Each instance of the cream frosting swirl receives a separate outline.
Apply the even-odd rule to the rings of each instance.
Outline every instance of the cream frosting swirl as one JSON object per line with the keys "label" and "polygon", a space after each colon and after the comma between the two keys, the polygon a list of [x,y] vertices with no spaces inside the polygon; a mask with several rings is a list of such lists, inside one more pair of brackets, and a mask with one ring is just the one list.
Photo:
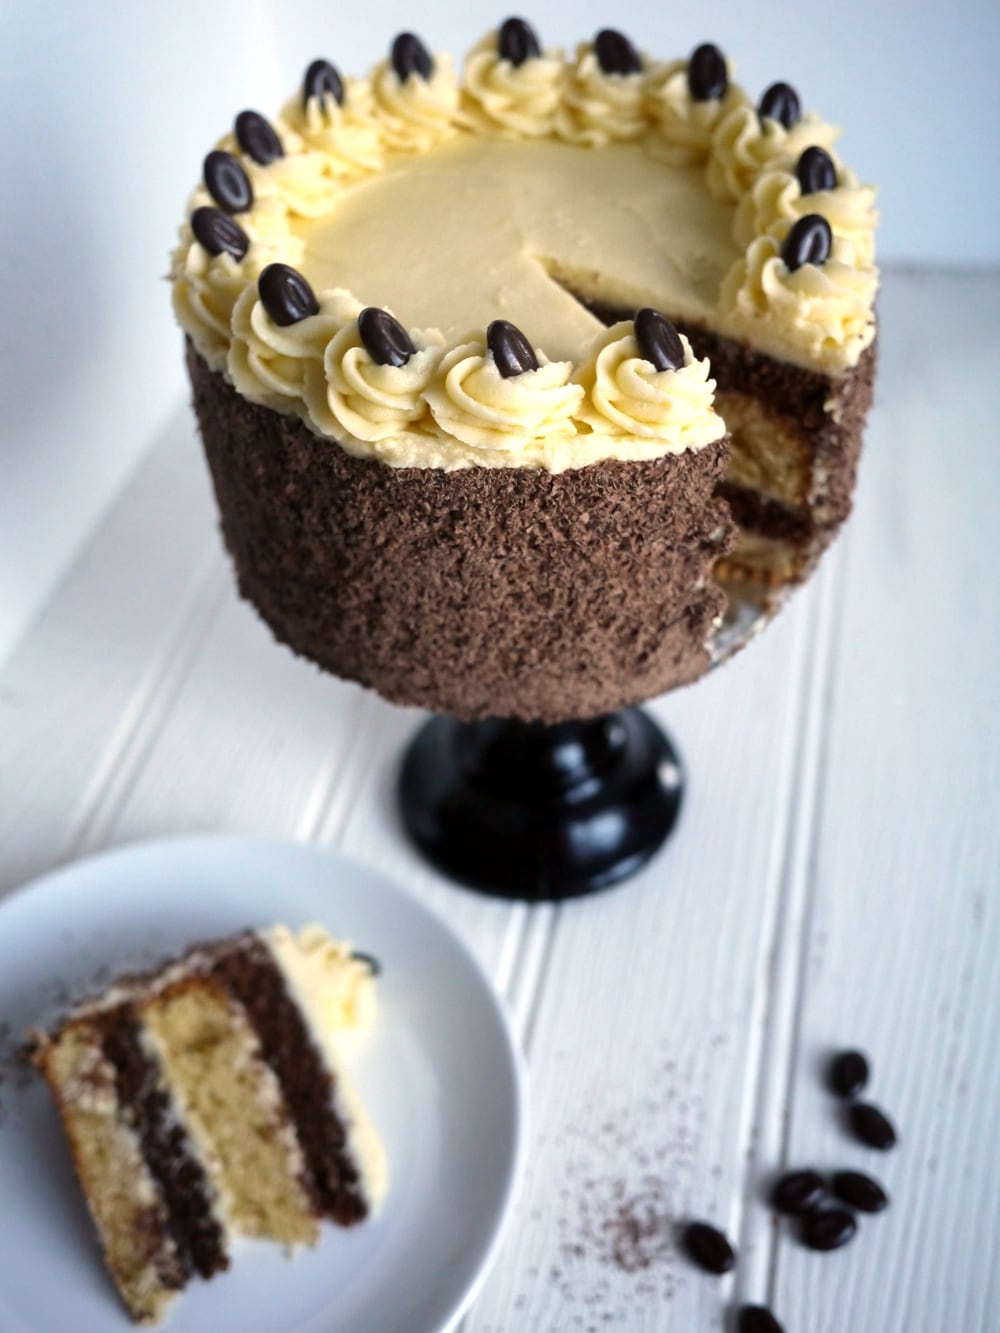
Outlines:
{"label": "cream frosting swirl", "polygon": [[555,118],[555,129],[558,136],[569,142],[600,147],[612,141],[623,141],[639,138],[648,127],[645,99],[645,75],[641,72],[628,74],[604,73],[592,44],[584,43],[578,46],[575,61],[567,72]]}
{"label": "cream frosting swirl", "polygon": [[373,98],[369,81],[348,78],[345,82],[344,102],[341,106],[331,97],[312,97],[303,105],[301,94],[289,100],[282,111],[281,121],[301,137],[305,145],[325,155],[330,175],[337,179],[349,179],[380,170],[385,160],[380,131],[373,112]]}
{"label": "cream frosting swirl", "polygon": [[720,199],[737,201],[753,186],[761,172],[778,158],[796,159],[807,147],[816,146],[829,150],[839,135],[839,128],[825,122],[810,111],[789,129],[770,117],[762,118],[753,105],[745,104],[731,111],[720,120],[713,135],[706,173],[707,187]]}
{"label": "cream frosting swirl", "polygon": [[857,266],[870,268],[874,262],[874,232],[878,221],[874,187],[860,185],[852,172],[842,166],[837,167],[839,184],[833,189],[803,194],[791,160],[785,160],[780,167],[764,171],[738,205],[734,221],[733,236],[739,245],[748,246],[756,236],[777,233],[786,234],[788,227],[801,217],[814,212],[824,216],[830,224],[834,237],[842,242],[841,255]]}
{"label": "cream frosting swirl", "polygon": [[720,121],[731,112],[747,104],[748,99],[741,87],[730,80],[723,98],[696,100],[691,95],[688,82],[688,59],[658,65],[650,74],[646,93],[648,111],[656,130],[647,144],[653,156],[675,165],[698,165],[708,160],[713,135]]}
{"label": "cream frosting swirl", "polygon": [[371,84],[374,115],[385,150],[403,153],[421,153],[459,133],[463,125],[458,84],[449,55],[437,53],[429,80],[414,74],[401,81],[389,59],[384,60],[372,71]]}
{"label": "cream frosting swirl", "polygon": [[499,56],[497,48],[498,34],[492,31],[469,52],[463,72],[463,105],[470,123],[478,129],[514,138],[532,138],[548,136],[554,132],[556,113],[561,101],[565,70],[562,52],[554,51],[524,60],[519,66]]}
{"label": "cream frosting swirl", "polygon": [[256,284],[247,286],[235,304],[232,314],[232,337],[227,366],[229,379],[245,398],[285,410],[304,411],[307,380],[322,364],[327,345],[335,334],[354,316],[359,304],[340,289],[323,293],[318,297],[319,312],[288,326],[275,324],[258,295]]}

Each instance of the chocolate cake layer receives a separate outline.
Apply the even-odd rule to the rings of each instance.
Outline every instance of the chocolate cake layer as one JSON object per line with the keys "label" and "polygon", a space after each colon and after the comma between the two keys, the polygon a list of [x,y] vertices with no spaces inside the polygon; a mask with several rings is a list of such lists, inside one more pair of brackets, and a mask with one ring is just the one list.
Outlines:
{"label": "chocolate cake layer", "polygon": [[255,605],[278,639],[331,672],[374,688],[388,699],[470,719],[503,716],[550,723],[599,715],[693,680],[710,667],[707,640],[726,595],[710,578],[713,563],[729,546],[734,530],[727,508],[713,493],[726,468],[727,442],[649,462],[607,462],[558,474],[529,469],[398,469],[355,458],[293,418],[246,401],[188,347],[195,404],[227,541],[243,595]]}

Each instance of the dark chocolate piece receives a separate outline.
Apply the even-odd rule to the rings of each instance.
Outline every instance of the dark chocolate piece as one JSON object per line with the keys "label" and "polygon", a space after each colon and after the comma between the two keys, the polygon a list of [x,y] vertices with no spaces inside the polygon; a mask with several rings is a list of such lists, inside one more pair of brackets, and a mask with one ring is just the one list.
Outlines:
{"label": "dark chocolate piece", "polygon": [[855,1102],[848,1107],[848,1122],[855,1137],[867,1145],[882,1151],[888,1150],[896,1146],[897,1136],[894,1126],[882,1110],[873,1104]]}
{"label": "dark chocolate piece", "polygon": [[240,162],[230,153],[220,150],[213,150],[204,159],[203,176],[206,187],[218,207],[231,215],[249,210],[253,203],[253,192],[251,184]]}
{"label": "dark chocolate piece", "polygon": [[765,91],[759,102],[758,113],[762,119],[768,118],[778,121],[787,131],[801,120],[801,104],[797,93],[792,86],[784,82],[776,82]]}
{"label": "dark chocolate piece", "polygon": [[680,369],[685,363],[684,349],[675,326],[659,312],[649,307],[638,310],[634,322],[635,335],[642,356],[659,371],[670,371]]}
{"label": "dark chocolate piece", "polygon": [[245,110],[236,117],[235,126],[235,136],[242,151],[259,165],[267,165],[285,155],[280,139],[269,121],[257,112],[252,110]]}
{"label": "dark chocolate piece", "polygon": [[780,255],[791,272],[807,264],[822,265],[829,258],[832,246],[832,233],[828,220],[819,214],[808,214],[795,222],[785,239]]}
{"label": "dark chocolate piece", "polygon": [[696,101],[705,101],[723,98],[728,90],[728,72],[725,58],[719,48],[710,42],[697,47],[689,58],[687,73],[688,88],[692,99]]}
{"label": "dark chocolate piece", "polygon": [[826,1183],[816,1171],[811,1169],[801,1169],[786,1174],[779,1179],[771,1193],[771,1202],[775,1209],[786,1214],[796,1216],[803,1215],[817,1208],[826,1198]]}
{"label": "dark chocolate piece", "polygon": [[505,320],[493,320],[487,330],[487,345],[494,358],[498,370],[502,377],[511,378],[526,372],[538,369],[539,364],[534,351],[525,335],[513,324]]}
{"label": "dark chocolate piece", "polygon": [[303,86],[303,107],[312,99],[318,98],[322,106],[330,98],[339,106],[344,102],[344,87],[340,74],[332,63],[324,59],[317,59],[310,64],[304,77]]}
{"label": "dark chocolate piece", "polygon": [[202,206],[194,210],[191,219],[191,226],[195,237],[207,252],[213,256],[226,252],[239,261],[245,256],[249,247],[249,239],[238,223],[225,212],[210,206]]}
{"label": "dark chocolate piece", "polygon": [[369,307],[361,311],[358,320],[359,332],[363,343],[370,356],[378,365],[404,366],[416,350],[406,330],[391,314],[381,308]]}
{"label": "dark chocolate piece", "polygon": [[631,75],[641,71],[641,59],[632,42],[620,31],[613,29],[602,29],[595,37],[593,46],[599,65],[605,74]]}
{"label": "dark chocolate piece", "polygon": [[799,157],[795,172],[803,195],[836,188],[838,183],[836,170],[832,159],[826,150],[818,146],[812,146],[805,149]]}
{"label": "dark chocolate piece", "polygon": [[833,1191],[839,1199],[859,1212],[876,1213],[883,1211],[889,1204],[888,1195],[881,1185],[871,1177],[863,1173],[855,1171],[841,1171],[834,1174],[832,1181]]}
{"label": "dark chocolate piece", "polygon": [[541,47],[534,29],[523,18],[511,17],[504,21],[499,30],[498,35],[497,47],[500,58],[507,60],[515,67],[521,66],[526,60],[539,57],[541,53]]}
{"label": "dark chocolate piece", "polygon": [[829,1087],[836,1095],[846,1098],[854,1098],[866,1087],[870,1075],[869,1062],[862,1052],[855,1050],[846,1050],[835,1056],[830,1065],[828,1076]]}
{"label": "dark chocolate piece", "polygon": [[730,1271],[736,1264],[736,1254],[727,1237],[719,1230],[705,1222],[693,1222],[685,1226],[682,1237],[684,1247],[690,1258],[705,1271],[720,1276]]}
{"label": "dark chocolate piece", "polygon": [[842,1208],[830,1208],[809,1213],[802,1221],[799,1234],[802,1241],[809,1248],[820,1251],[829,1251],[843,1246],[853,1238],[857,1230],[857,1222],[852,1213]]}
{"label": "dark chocolate piece", "polygon": [[756,1305],[745,1305],[739,1311],[737,1317],[737,1333],[783,1333],[783,1328],[775,1316],[767,1307]]}
{"label": "dark chocolate piece", "polygon": [[318,313],[319,307],[313,290],[303,275],[288,265],[281,263],[272,263],[263,270],[258,280],[258,289],[261,300],[271,319],[280,326],[289,326]]}
{"label": "dark chocolate piece", "polygon": [[351,953],[352,960],[361,962],[366,965],[373,976],[381,975],[383,969],[381,963],[375,956],[363,951],[353,950]]}
{"label": "dark chocolate piece", "polygon": [[423,42],[412,32],[403,32],[396,37],[391,47],[391,62],[400,82],[404,82],[412,75],[416,75],[426,81],[430,80],[433,72],[433,59]]}

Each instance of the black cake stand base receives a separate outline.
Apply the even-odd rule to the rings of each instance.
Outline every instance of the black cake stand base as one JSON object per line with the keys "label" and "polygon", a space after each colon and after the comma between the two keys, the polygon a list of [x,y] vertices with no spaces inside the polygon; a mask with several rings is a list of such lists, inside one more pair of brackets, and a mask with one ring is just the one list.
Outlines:
{"label": "black cake stand base", "polygon": [[665,841],[677,818],[683,790],[683,772],[674,746],[646,713],[635,707],[595,719],[546,726],[503,719],[468,724],[449,717],[435,717],[421,728],[405,755],[399,785],[401,812],[407,831],[431,864],[465,886],[496,897],[534,901],[568,899],[607,888],[635,873]]}

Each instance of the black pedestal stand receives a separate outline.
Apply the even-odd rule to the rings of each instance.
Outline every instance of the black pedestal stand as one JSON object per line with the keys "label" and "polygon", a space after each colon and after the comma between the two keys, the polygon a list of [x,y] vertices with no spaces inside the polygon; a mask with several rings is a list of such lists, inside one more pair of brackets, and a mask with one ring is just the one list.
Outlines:
{"label": "black pedestal stand", "polygon": [[420,730],[405,755],[399,787],[402,816],[409,835],[437,868],[467,887],[495,896],[533,901],[566,899],[609,887],[635,872],[663,843],[677,819],[684,784],[680,763],[671,742],[645,713],[633,708],[588,721],[545,726],[509,720],[463,723],[449,717],[435,717]]}

